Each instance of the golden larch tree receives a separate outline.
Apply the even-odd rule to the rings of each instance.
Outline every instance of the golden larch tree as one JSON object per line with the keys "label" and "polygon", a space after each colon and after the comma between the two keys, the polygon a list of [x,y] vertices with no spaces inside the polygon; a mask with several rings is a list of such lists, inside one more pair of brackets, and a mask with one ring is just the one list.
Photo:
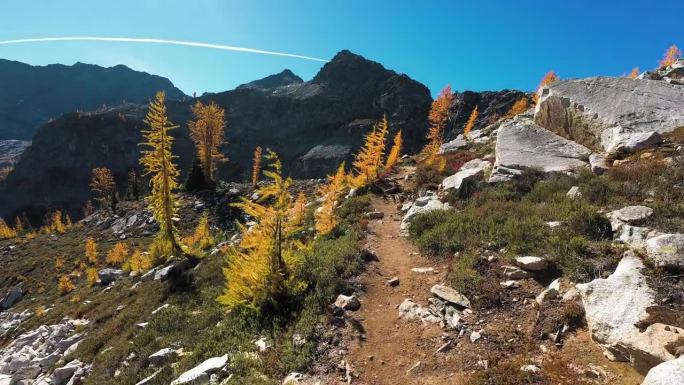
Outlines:
{"label": "golden larch tree", "polygon": [[194,120],[188,122],[191,137],[194,142],[206,182],[212,182],[217,160],[225,160],[224,156],[219,150],[224,138],[224,130],[226,126],[224,109],[212,102],[206,106],[199,101],[192,107]]}
{"label": "golden larch tree", "polygon": [[15,229],[13,229],[9,226],[7,224],[1,217],[0,219],[0,239],[10,239],[16,237],[17,233]]}
{"label": "golden larch tree", "polygon": [[252,179],[252,187],[256,189],[261,171],[262,149],[260,146],[257,146],[254,152],[253,158]]}
{"label": "golden larch tree", "polygon": [[432,103],[429,113],[428,118],[430,126],[427,135],[427,140],[428,142],[421,152],[426,156],[432,157],[437,154],[442,144],[444,131],[449,118],[449,109],[454,99],[454,93],[453,93],[450,85],[447,85],[440,93],[436,99]]}
{"label": "golden larch tree", "polygon": [[638,67],[634,67],[631,71],[628,77],[632,79],[636,79],[638,77],[639,73],[639,69]]}
{"label": "golden larch tree", "polygon": [[473,109],[465,126],[463,132],[464,137],[467,138],[469,137],[472,130],[474,126],[479,113],[478,111],[478,107],[476,105],[474,109]]}
{"label": "golden larch tree", "polygon": [[257,223],[249,228],[241,224],[242,238],[238,246],[230,250],[227,256],[227,265],[224,269],[226,284],[222,294],[216,299],[230,309],[243,306],[259,310],[266,308],[277,308],[280,300],[286,296],[301,291],[305,284],[295,279],[293,273],[299,263],[300,251],[304,249],[304,244],[292,236],[300,230],[299,224],[293,223],[290,214],[292,207],[292,198],[288,191],[292,183],[291,178],[282,178],[282,166],[275,152],[267,150],[266,159],[270,162],[269,167],[263,174],[271,181],[256,191],[260,198],[256,201],[251,201],[245,198],[236,205]]}
{"label": "golden larch tree", "polygon": [[92,169],[92,176],[90,184],[91,191],[96,194],[96,199],[102,208],[107,207],[111,207],[113,210],[115,200],[116,186],[114,178],[110,169],[104,167]]}
{"label": "golden larch tree", "polygon": [[294,202],[292,208],[290,212],[290,217],[293,224],[298,225],[302,225],[304,222],[306,211],[307,200],[305,194],[302,192],[300,192]]}
{"label": "golden larch tree", "polygon": [[339,199],[344,190],[346,178],[344,161],[338,168],[335,174],[328,176],[328,183],[318,188],[318,193],[322,199],[322,203],[315,213],[315,229],[317,234],[322,235],[330,233],[339,223],[339,219],[335,213],[335,209]]}
{"label": "golden larch tree", "polygon": [[400,129],[395,135],[393,140],[393,144],[387,157],[384,168],[384,172],[388,174],[392,172],[396,166],[401,155],[401,150],[403,143],[402,136],[402,132]]}
{"label": "golden larch tree", "polygon": [[359,151],[355,158],[353,165],[356,174],[352,179],[352,185],[355,187],[362,187],[377,180],[379,171],[382,166],[383,157],[385,149],[386,138],[389,131],[389,125],[385,114],[382,120],[374,126],[371,132],[366,135],[363,147]]}
{"label": "golden larch tree", "polygon": [[539,99],[539,92],[542,88],[555,82],[559,80],[559,78],[555,72],[555,71],[551,70],[544,75],[541,80],[533,96],[533,101],[536,103]]}
{"label": "golden larch tree", "polygon": [[208,249],[215,244],[215,240],[211,233],[209,225],[209,216],[206,212],[201,215],[193,234],[184,239],[184,244],[193,252],[199,253]]}
{"label": "golden larch tree", "polygon": [[151,247],[151,253],[155,256],[167,256],[182,252],[180,244],[177,240],[176,231],[173,221],[177,211],[173,192],[178,186],[177,180],[179,172],[174,162],[175,157],[172,152],[173,137],[169,135],[169,131],[178,127],[169,121],[166,111],[165,100],[165,94],[162,90],[156,93],[155,99],[149,105],[149,110],[144,121],[150,127],[143,131],[145,142],[140,144],[146,148],[141,151],[142,155],[140,161],[146,171],[146,175],[152,175],[150,182],[152,190],[150,200],[154,217],[159,225],[159,231]]}
{"label": "golden larch tree", "polygon": [[515,102],[511,107],[504,117],[507,118],[511,118],[517,115],[526,111],[530,108],[529,102],[527,97],[523,97]]}
{"label": "golden larch tree", "polygon": [[98,262],[97,245],[95,241],[92,237],[87,237],[86,241],[85,242],[85,256],[87,261],[92,264],[96,264]]}
{"label": "golden larch tree", "polygon": [[668,48],[663,57],[659,63],[660,67],[663,68],[667,67],[673,64],[681,58],[682,54],[681,50],[675,45],[673,45]]}
{"label": "golden larch tree", "polygon": [[120,265],[125,262],[128,258],[129,254],[128,248],[125,243],[117,242],[114,247],[107,252],[106,257],[106,262],[111,265]]}

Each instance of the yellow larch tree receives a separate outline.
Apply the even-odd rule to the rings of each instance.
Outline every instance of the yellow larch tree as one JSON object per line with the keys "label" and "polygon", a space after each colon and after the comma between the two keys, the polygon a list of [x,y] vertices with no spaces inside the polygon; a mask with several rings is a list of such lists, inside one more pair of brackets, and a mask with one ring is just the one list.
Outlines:
{"label": "yellow larch tree", "polygon": [[178,186],[177,180],[179,172],[174,162],[175,157],[172,152],[173,137],[169,135],[169,131],[178,127],[169,121],[166,111],[165,100],[165,95],[164,91],[159,91],[149,105],[149,110],[144,121],[150,127],[143,131],[145,142],[140,144],[147,148],[141,151],[142,155],[140,161],[146,171],[146,175],[152,175],[150,182],[152,190],[150,200],[154,217],[159,225],[159,230],[150,250],[153,256],[167,256],[179,253],[183,250],[177,240],[176,230],[173,221],[177,211],[173,192]]}
{"label": "yellow larch tree", "polygon": [[209,216],[206,212],[201,215],[193,234],[184,239],[184,244],[193,252],[201,252],[206,250],[215,244],[215,240],[211,233],[209,226]]}
{"label": "yellow larch tree", "polygon": [[639,73],[639,69],[638,67],[634,67],[631,71],[628,77],[632,79],[636,79],[638,77]]}
{"label": "yellow larch tree", "polygon": [[539,98],[539,92],[542,88],[555,82],[559,80],[559,78],[555,72],[555,71],[551,70],[544,75],[539,84],[533,96],[533,100],[536,104]]}
{"label": "yellow larch tree", "polygon": [[306,213],[306,209],[307,201],[305,194],[302,192],[300,192],[294,202],[291,210],[290,211],[290,216],[292,223],[298,225],[302,225],[304,221]]}
{"label": "yellow larch tree", "polygon": [[0,239],[10,239],[16,237],[17,233],[15,229],[13,229],[9,226],[7,224],[1,217],[0,219]]}
{"label": "yellow larch tree", "polygon": [[504,117],[505,118],[511,118],[517,115],[526,111],[530,108],[529,102],[527,97],[523,97],[515,102],[511,107]]}
{"label": "yellow larch tree", "polygon": [[338,201],[346,185],[345,163],[343,162],[338,168],[336,173],[328,177],[328,183],[318,188],[318,193],[323,200],[321,206],[315,211],[315,229],[317,234],[322,235],[330,233],[337,225],[340,221],[335,212]]}
{"label": "yellow larch tree", "polygon": [[465,138],[469,138],[470,134],[471,131],[474,126],[479,113],[478,111],[478,107],[476,105],[475,107],[472,111],[466,124],[463,131],[463,135]]}
{"label": "yellow larch tree", "polygon": [[663,68],[667,67],[673,64],[681,58],[682,54],[681,50],[675,45],[673,45],[668,48],[663,57],[659,63],[660,67]]}
{"label": "yellow larch tree", "polygon": [[106,257],[106,262],[111,265],[120,265],[124,263],[128,259],[129,253],[128,248],[125,243],[121,242],[117,242],[114,247],[107,252]]}
{"label": "yellow larch tree", "polygon": [[260,146],[257,146],[254,153],[253,157],[252,180],[251,180],[253,188],[256,188],[258,183],[261,171],[262,149]]}
{"label": "yellow larch tree", "polygon": [[114,208],[115,200],[116,186],[114,178],[110,169],[104,167],[92,169],[92,176],[90,184],[91,191],[96,194],[96,199],[100,204],[100,208],[109,207]]}
{"label": "yellow larch tree", "polygon": [[225,160],[224,156],[219,150],[224,138],[224,130],[226,126],[224,109],[212,102],[206,106],[199,101],[192,107],[194,120],[189,121],[188,124],[190,135],[195,145],[206,182],[212,182],[217,160]]}
{"label": "yellow larch tree", "polygon": [[87,237],[85,243],[85,256],[87,261],[92,264],[96,264],[98,262],[97,245],[95,241],[92,237]]}
{"label": "yellow larch tree", "polygon": [[402,132],[400,129],[395,135],[393,140],[393,144],[386,159],[384,167],[384,173],[391,173],[395,168],[401,154],[401,150],[403,143],[402,136]]}
{"label": "yellow larch tree", "polygon": [[282,166],[275,152],[267,150],[266,158],[270,163],[264,174],[271,182],[255,191],[260,198],[256,201],[243,198],[242,202],[235,205],[243,210],[257,224],[249,228],[241,224],[242,238],[238,246],[230,250],[226,258],[227,265],[224,269],[226,284],[223,293],[216,299],[230,309],[243,306],[258,310],[277,307],[280,300],[290,294],[296,293],[304,289],[305,283],[295,279],[293,273],[299,263],[301,251],[305,248],[304,244],[292,236],[301,229],[299,224],[293,223],[290,213],[292,208],[292,197],[288,191],[292,183],[291,178],[282,178]]}
{"label": "yellow larch tree", "polygon": [[448,115],[449,109],[454,99],[454,93],[453,93],[450,85],[447,85],[440,93],[436,99],[432,103],[429,113],[428,118],[430,126],[427,135],[428,142],[421,152],[428,157],[432,157],[437,154],[442,144],[444,130],[448,121],[449,116]]}
{"label": "yellow larch tree", "polygon": [[382,166],[383,157],[385,149],[386,138],[389,131],[389,125],[385,114],[382,120],[374,126],[371,132],[366,135],[363,147],[359,151],[355,158],[353,165],[356,174],[351,181],[352,186],[357,188],[365,186],[377,180],[379,171]]}

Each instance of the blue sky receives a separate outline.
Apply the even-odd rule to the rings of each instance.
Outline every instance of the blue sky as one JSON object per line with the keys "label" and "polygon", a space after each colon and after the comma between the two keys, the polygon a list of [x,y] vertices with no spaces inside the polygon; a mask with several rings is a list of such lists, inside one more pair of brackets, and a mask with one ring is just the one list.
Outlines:
{"label": "blue sky", "polygon": [[[684,48],[684,32],[681,21],[684,5],[682,0],[641,1],[573,0],[450,1],[444,0],[303,0],[299,1],[267,0],[224,1],[216,0],[119,0],[113,1],[35,0],[31,1],[4,1],[0,6],[0,40],[64,36],[139,37],[208,42],[298,54],[329,59],[338,51],[346,48],[424,83],[436,94],[443,85],[450,84],[457,90],[533,89],[545,71],[553,69],[563,78],[599,75],[622,75],[638,65],[642,70],[653,68],[669,45],[674,44]],[[233,89],[237,85],[289,68],[306,80],[314,76],[323,63],[298,59],[186,47],[110,42],[52,42],[20,45],[0,45],[0,57],[35,64],[86,62],[108,66],[119,64],[167,77],[186,93]]]}

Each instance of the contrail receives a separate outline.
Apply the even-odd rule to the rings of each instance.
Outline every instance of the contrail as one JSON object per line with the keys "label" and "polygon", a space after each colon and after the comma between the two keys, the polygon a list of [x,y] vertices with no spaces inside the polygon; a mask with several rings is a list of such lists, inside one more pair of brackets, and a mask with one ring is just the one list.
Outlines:
{"label": "contrail", "polygon": [[45,38],[35,38],[0,41],[0,45],[18,44],[40,42],[69,41],[99,41],[118,42],[141,43],[164,44],[195,47],[234,51],[287,57],[324,62],[329,61],[324,59],[301,55],[279,52],[262,50],[251,48],[241,47],[226,45],[186,41],[149,38],[134,38],[112,37],[47,37]]}

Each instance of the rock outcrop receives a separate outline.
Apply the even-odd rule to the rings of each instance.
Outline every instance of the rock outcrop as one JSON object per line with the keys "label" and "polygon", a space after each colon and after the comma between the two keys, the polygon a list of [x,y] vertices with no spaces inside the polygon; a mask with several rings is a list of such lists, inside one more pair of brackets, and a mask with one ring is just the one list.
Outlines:
{"label": "rock outcrop", "polygon": [[641,385],[677,385],[684,384],[684,356],[682,356],[677,359],[662,363],[653,368],[649,371]]}
{"label": "rock outcrop", "polygon": [[506,181],[522,173],[524,169],[536,169],[545,172],[552,172],[565,171],[588,166],[587,162],[591,151],[583,146],[560,136],[539,126],[529,118],[519,116],[511,120],[502,123],[498,130],[495,153],[496,159],[489,182],[496,182]]}
{"label": "rock outcrop", "polygon": [[535,122],[543,127],[584,144],[603,150],[610,155],[632,152],[649,147],[659,142],[660,135],[684,126],[684,87],[661,81],[606,77],[595,77],[583,79],[558,81],[542,88],[539,92],[540,98],[535,111]]}
{"label": "rock outcrop", "polygon": [[462,165],[460,169],[454,174],[444,179],[441,184],[441,188],[446,191],[451,189],[460,190],[464,182],[473,181],[483,178],[485,173],[490,170],[492,166],[490,162],[482,159],[474,159]]}
{"label": "rock outcrop", "polygon": [[7,167],[13,166],[19,159],[21,155],[25,150],[31,143],[30,141],[14,140],[0,140],[0,169]]}
{"label": "rock outcrop", "polygon": [[645,373],[650,368],[662,362],[674,359],[674,353],[678,347],[684,346],[684,330],[675,327],[657,323],[649,326],[642,332],[635,325],[648,317],[647,308],[655,305],[655,293],[648,285],[646,277],[642,272],[644,265],[633,252],[627,251],[618,265],[614,273],[605,279],[596,279],[586,284],[580,284],[576,286],[582,298],[588,327],[594,341],[600,344],[609,358],[620,361],[628,361],[638,370]]}
{"label": "rock outcrop", "polygon": [[441,202],[437,196],[433,194],[431,194],[416,199],[410,206],[404,216],[400,225],[400,235],[405,236],[409,236],[409,228],[411,220],[418,214],[425,213],[436,210],[448,210],[450,207],[448,203]]}

